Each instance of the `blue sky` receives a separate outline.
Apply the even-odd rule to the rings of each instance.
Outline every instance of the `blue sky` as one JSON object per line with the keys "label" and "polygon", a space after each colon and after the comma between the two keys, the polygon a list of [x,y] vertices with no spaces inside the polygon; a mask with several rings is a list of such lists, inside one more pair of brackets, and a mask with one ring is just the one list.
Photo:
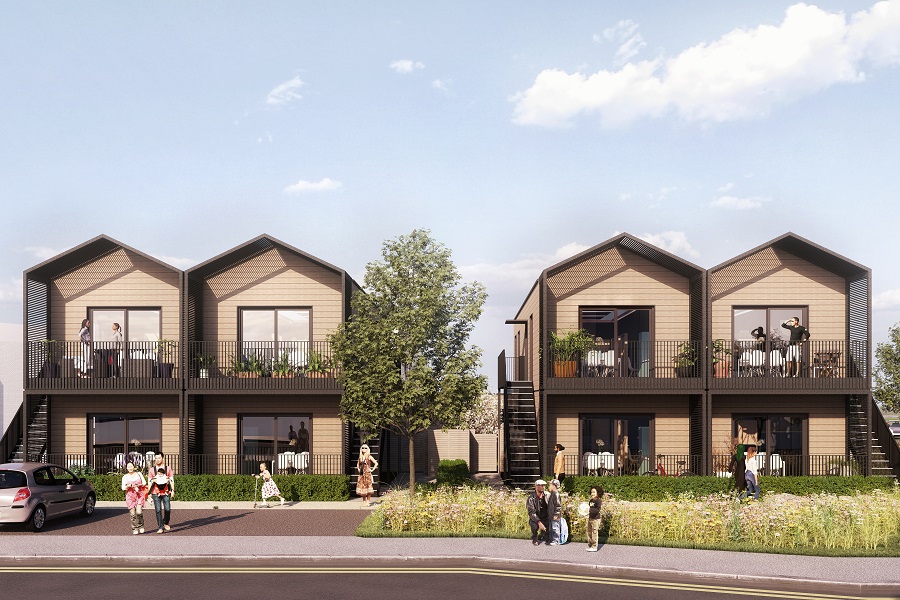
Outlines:
{"label": "blue sky", "polygon": [[625,230],[702,266],[711,267],[789,230],[874,269],[874,341],[886,340],[888,326],[900,320],[900,273],[895,269],[900,175],[900,2],[741,3],[724,9],[721,2],[634,3],[586,2],[424,2],[6,3],[0,9],[0,198],[4,209],[0,227],[0,322],[21,323],[22,270],[102,233],[185,269],[265,232],[345,269],[361,282],[366,263],[379,258],[382,241],[422,227],[450,248],[464,276],[485,283],[491,298],[472,341],[484,348],[485,372],[493,375],[496,354],[510,343],[510,319],[542,268]]}

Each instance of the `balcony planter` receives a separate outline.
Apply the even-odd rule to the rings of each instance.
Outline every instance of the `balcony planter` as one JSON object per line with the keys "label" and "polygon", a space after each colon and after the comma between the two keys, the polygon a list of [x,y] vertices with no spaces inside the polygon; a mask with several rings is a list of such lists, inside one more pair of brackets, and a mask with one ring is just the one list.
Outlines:
{"label": "balcony planter", "polygon": [[309,353],[306,376],[310,378],[321,378],[332,377],[330,361],[324,357],[320,352],[314,350]]}
{"label": "balcony planter", "polygon": [[719,361],[714,364],[714,376],[717,378],[726,378],[730,376],[731,365],[729,361]]}
{"label": "balcony planter", "polygon": [[60,377],[60,364],[63,353],[63,347],[62,343],[55,340],[42,340],[41,345],[41,349],[43,356],[43,364],[41,370],[41,376],[44,378],[56,378]]}
{"label": "balcony planter", "polygon": [[730,376],[730,363],[729,358],[732,353],[725,340],[721,339],[716,339],[711,346],[711,358],[714,369],[714,376],[717,378],[725,378]]}
{"label": "balcony planter", "polygon": [[172,378],[174,370],[174,362],[176,346],[176,342],[165,339],[161,339],[157,341],[157,376],[160,378]]}
{"label": "balcony planter", "polygon": [[678,350],[673,359],[674,370],[676,377],[684,378],[691,377],[697,377],[698,373],[696,372],[698,355],[697,351],[693,344],[688,342],[684,342],[679,345]]}
{"label": "balcony planter", "polygon": [[576,374],[578,365],[577,361],[554,361],[554,373],[556,377],[573,378]]}
{"label": "balcony planter", "polygon": [[585,329],[579,329],[561,335],[550,331],[550,349],[554,367],[554,373],[556,377],[575,377],[578,370],[578,358],[593,347],[593,338]]}

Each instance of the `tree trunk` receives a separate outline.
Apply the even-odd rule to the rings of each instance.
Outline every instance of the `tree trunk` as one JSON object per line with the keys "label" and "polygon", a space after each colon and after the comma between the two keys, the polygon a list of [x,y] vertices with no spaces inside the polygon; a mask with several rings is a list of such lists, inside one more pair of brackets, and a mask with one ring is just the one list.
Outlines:
{"label": "tree trunk", "polygon": [[414,436],[410,435],[408,438],[409,442],[409,468],[410,472],[409,493],[412,498],[415,494],[415,465],[414,442]]}

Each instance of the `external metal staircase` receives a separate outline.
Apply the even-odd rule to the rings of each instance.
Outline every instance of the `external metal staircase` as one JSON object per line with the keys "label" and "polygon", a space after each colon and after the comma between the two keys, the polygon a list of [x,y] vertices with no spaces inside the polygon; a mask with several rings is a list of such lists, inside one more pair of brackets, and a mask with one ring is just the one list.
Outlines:
{"label": "external metal staircase", "polygon": [[535,404],[535,397],[533,385],[530,381],[520,381],[518,382],[508,382],[504,390],[505,464],[506,481],[516,487],[531,487],[541,471],[539,441]]}

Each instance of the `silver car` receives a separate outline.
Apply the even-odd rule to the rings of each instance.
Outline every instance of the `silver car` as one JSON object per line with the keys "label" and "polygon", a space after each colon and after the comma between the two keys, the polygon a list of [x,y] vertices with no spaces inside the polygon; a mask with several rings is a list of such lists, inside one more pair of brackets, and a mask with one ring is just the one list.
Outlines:
{"label": "silver car", "polygon": [[93,515],[96,503],[96,494],[92,485],[65,468],[57,465],[41,463],[9,463],[0,465],[0,524],[11,523],[26,523],[28,528],[33,531],[41,531],[48,519],[80,513],[85,516]]}

